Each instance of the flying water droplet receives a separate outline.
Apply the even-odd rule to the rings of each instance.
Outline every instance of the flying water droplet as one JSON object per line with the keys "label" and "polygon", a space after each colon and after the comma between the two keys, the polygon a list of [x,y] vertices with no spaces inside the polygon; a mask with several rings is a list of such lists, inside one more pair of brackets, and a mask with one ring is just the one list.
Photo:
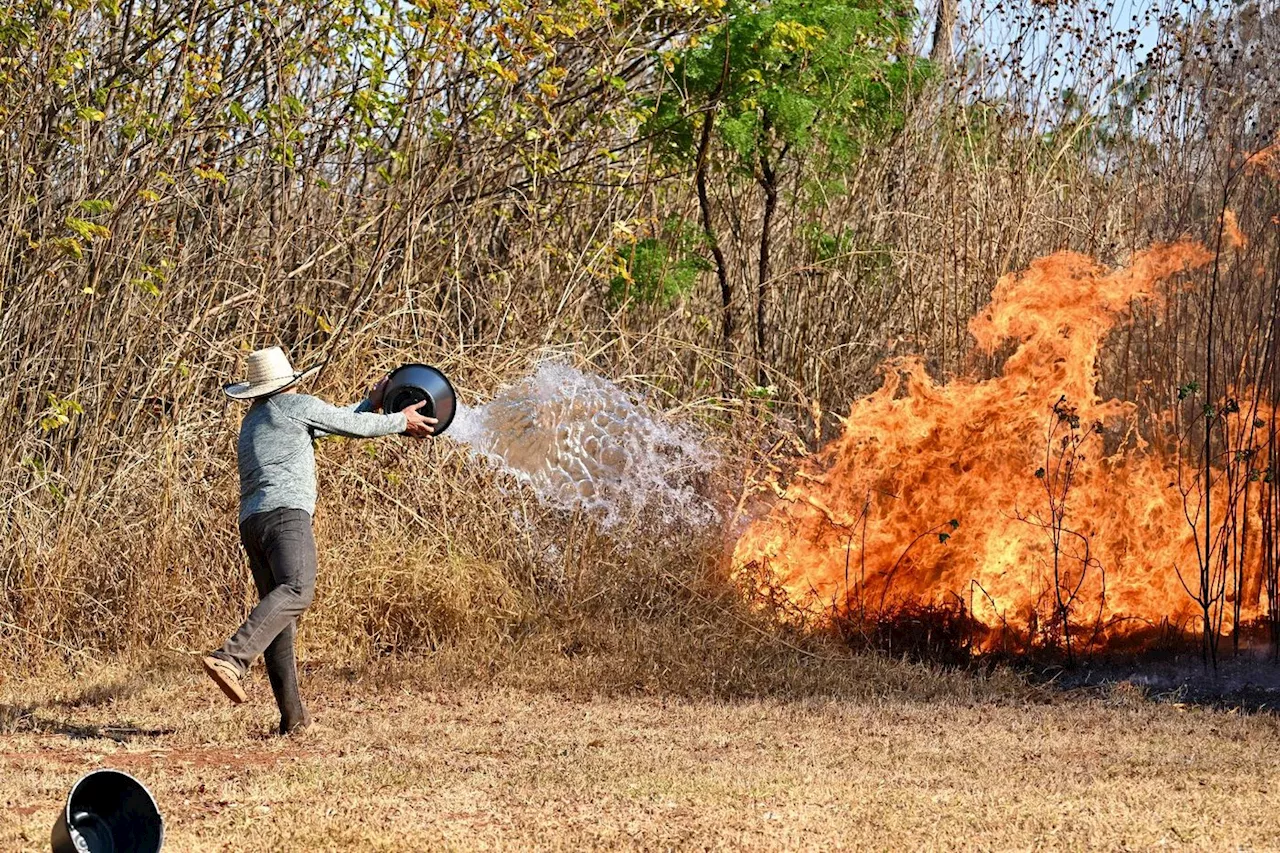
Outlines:
{"label": "flying water droplet", "polygon": [[569,511],[581,509],[597,515],[605,527],[644,517],[670,523],[705,524],[717,519],[716,511],[698,489],[698,481],[711,471],[718,459],[715,453],[701,444],[689,429],[669,422],[612,383],[562,363],[550,362],[540,365],[534,373],[502,389],[489,403],[475,407],[460,405],[447,437],[468,445],[472,452],[531,488],[543,504]]}

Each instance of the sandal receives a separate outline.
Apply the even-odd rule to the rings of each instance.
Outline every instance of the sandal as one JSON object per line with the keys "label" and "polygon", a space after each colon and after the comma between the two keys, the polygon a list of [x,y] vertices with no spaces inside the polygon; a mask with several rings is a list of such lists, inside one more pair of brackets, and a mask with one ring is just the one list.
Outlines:
{"label": "sandal", "polygon": [[241,677],[234,664],[230,662],[214,656],[210,655],[203,657],[201,662],[206,672],[233,703],[238,704],[246,702],[247,696],[241,684]]}

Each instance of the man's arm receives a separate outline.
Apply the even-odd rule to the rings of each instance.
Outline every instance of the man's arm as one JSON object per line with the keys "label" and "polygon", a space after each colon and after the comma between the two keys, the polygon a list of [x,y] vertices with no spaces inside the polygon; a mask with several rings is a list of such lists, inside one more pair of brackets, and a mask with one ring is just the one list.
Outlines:
{"label": "man's arm", "polygon": [[405,413],[381,414],[373,412],[368,400],[343,409],[316,398],[304,395],[292,395],[295,399],[290,401],[289,414],[312,429],[316,437],[335,435],[357,438],[370,438],[404,432],[409,424]]}

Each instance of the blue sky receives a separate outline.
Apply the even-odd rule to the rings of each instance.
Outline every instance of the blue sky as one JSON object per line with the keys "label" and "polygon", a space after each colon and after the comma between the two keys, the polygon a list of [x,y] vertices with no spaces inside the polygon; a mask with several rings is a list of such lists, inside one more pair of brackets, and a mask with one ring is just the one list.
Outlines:
{"label": "blue sky", "polygon": [[[1024,103],[1047,105],[1058,100],[1063,89],[1070,87],[1095,107],[1105,100],[1118,81],[1130,76],[1150,55],[1173,21],[1198,17],[1207,10],[1220,14],[1232,7],[1229,0],[971,0],[960,0],[957,45],[970,45],[970,58],[985,86],[1004,95],[1016,90]],[[921,16],[919,39],[922,51],[929,50],[938,0],[915,0]]]}

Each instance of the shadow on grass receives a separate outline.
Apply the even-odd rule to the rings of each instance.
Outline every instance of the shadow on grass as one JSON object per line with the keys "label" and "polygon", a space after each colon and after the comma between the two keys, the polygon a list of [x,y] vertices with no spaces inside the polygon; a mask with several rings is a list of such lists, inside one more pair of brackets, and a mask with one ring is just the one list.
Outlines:
{"label": "shadow on grass", "polygon": [[128,677],[91,685],[74,695],[45,702],[41,707],[54,707],[63,709],[94,708],[119,700],[129,698],[145,689],[148,681],[140,675],[132,675]]}
{"label": "shadow on grass", "polygon": [[91,725],[79,724],[63,718],[59,711],[101,707],[115,701],[129,698],[148,687],[148,679],[142,674],[133,674],[128,677],[91,685],[76,694],[33,704],[22,705],[0,703],[0,734],[34,733],[63,735],[76,740],[107,739],[120,743],[125,743],[138,738],[152,738],[174,733],[173,728],[146,728],[125,724]]}
{"label": "shadow on grass", "polygon": [[175,730],[171,728],[145,728],[127,725],[85,725],[40,714],[38,706],[21,706],[0,704],[0,734],[17,734],[24,733],[61,735],[76,740],[107,739],[120,743],[126,743],[139,738],[152,738],[172,734]]}
{"label": "shadow on grass", "polygon": [[1067,700],[1074,698],[1126,705],[1149,702],[1280,716],[1280,668],[1270,646],[1266,625],[1244,625],[1238,651],[1223,637],[1216,662],[1210,663],[1201,655],[1201,638],[1193,632],[1166,624],[1112,632],[1110,636],[1095,635],[1084,651],[1068,655],[1054,637],[1031,638],[991,630],[971,618],[962,607],[908,604],[873,615],[842,613],[833,619],[829,630],[841,644],[856,652],[885,655],[960,674],[980,676],[1003,670],[1013,674],[1028,685]]}
{"label": "shadow on grass", "polygon": [[1243,649],[1237,653],[1221,656],[1216,665],[1208,664],[1195,652],[1163,649],[1134,653],[1100,654],[1076,661],[1072,666],[1026,664],[1021,668],[1029,681],[1037,681],[1058,689],[1064,693],[1088,696],[1119,704],[1143,701],[1280,717],[1280,669],[1267,649]]}

